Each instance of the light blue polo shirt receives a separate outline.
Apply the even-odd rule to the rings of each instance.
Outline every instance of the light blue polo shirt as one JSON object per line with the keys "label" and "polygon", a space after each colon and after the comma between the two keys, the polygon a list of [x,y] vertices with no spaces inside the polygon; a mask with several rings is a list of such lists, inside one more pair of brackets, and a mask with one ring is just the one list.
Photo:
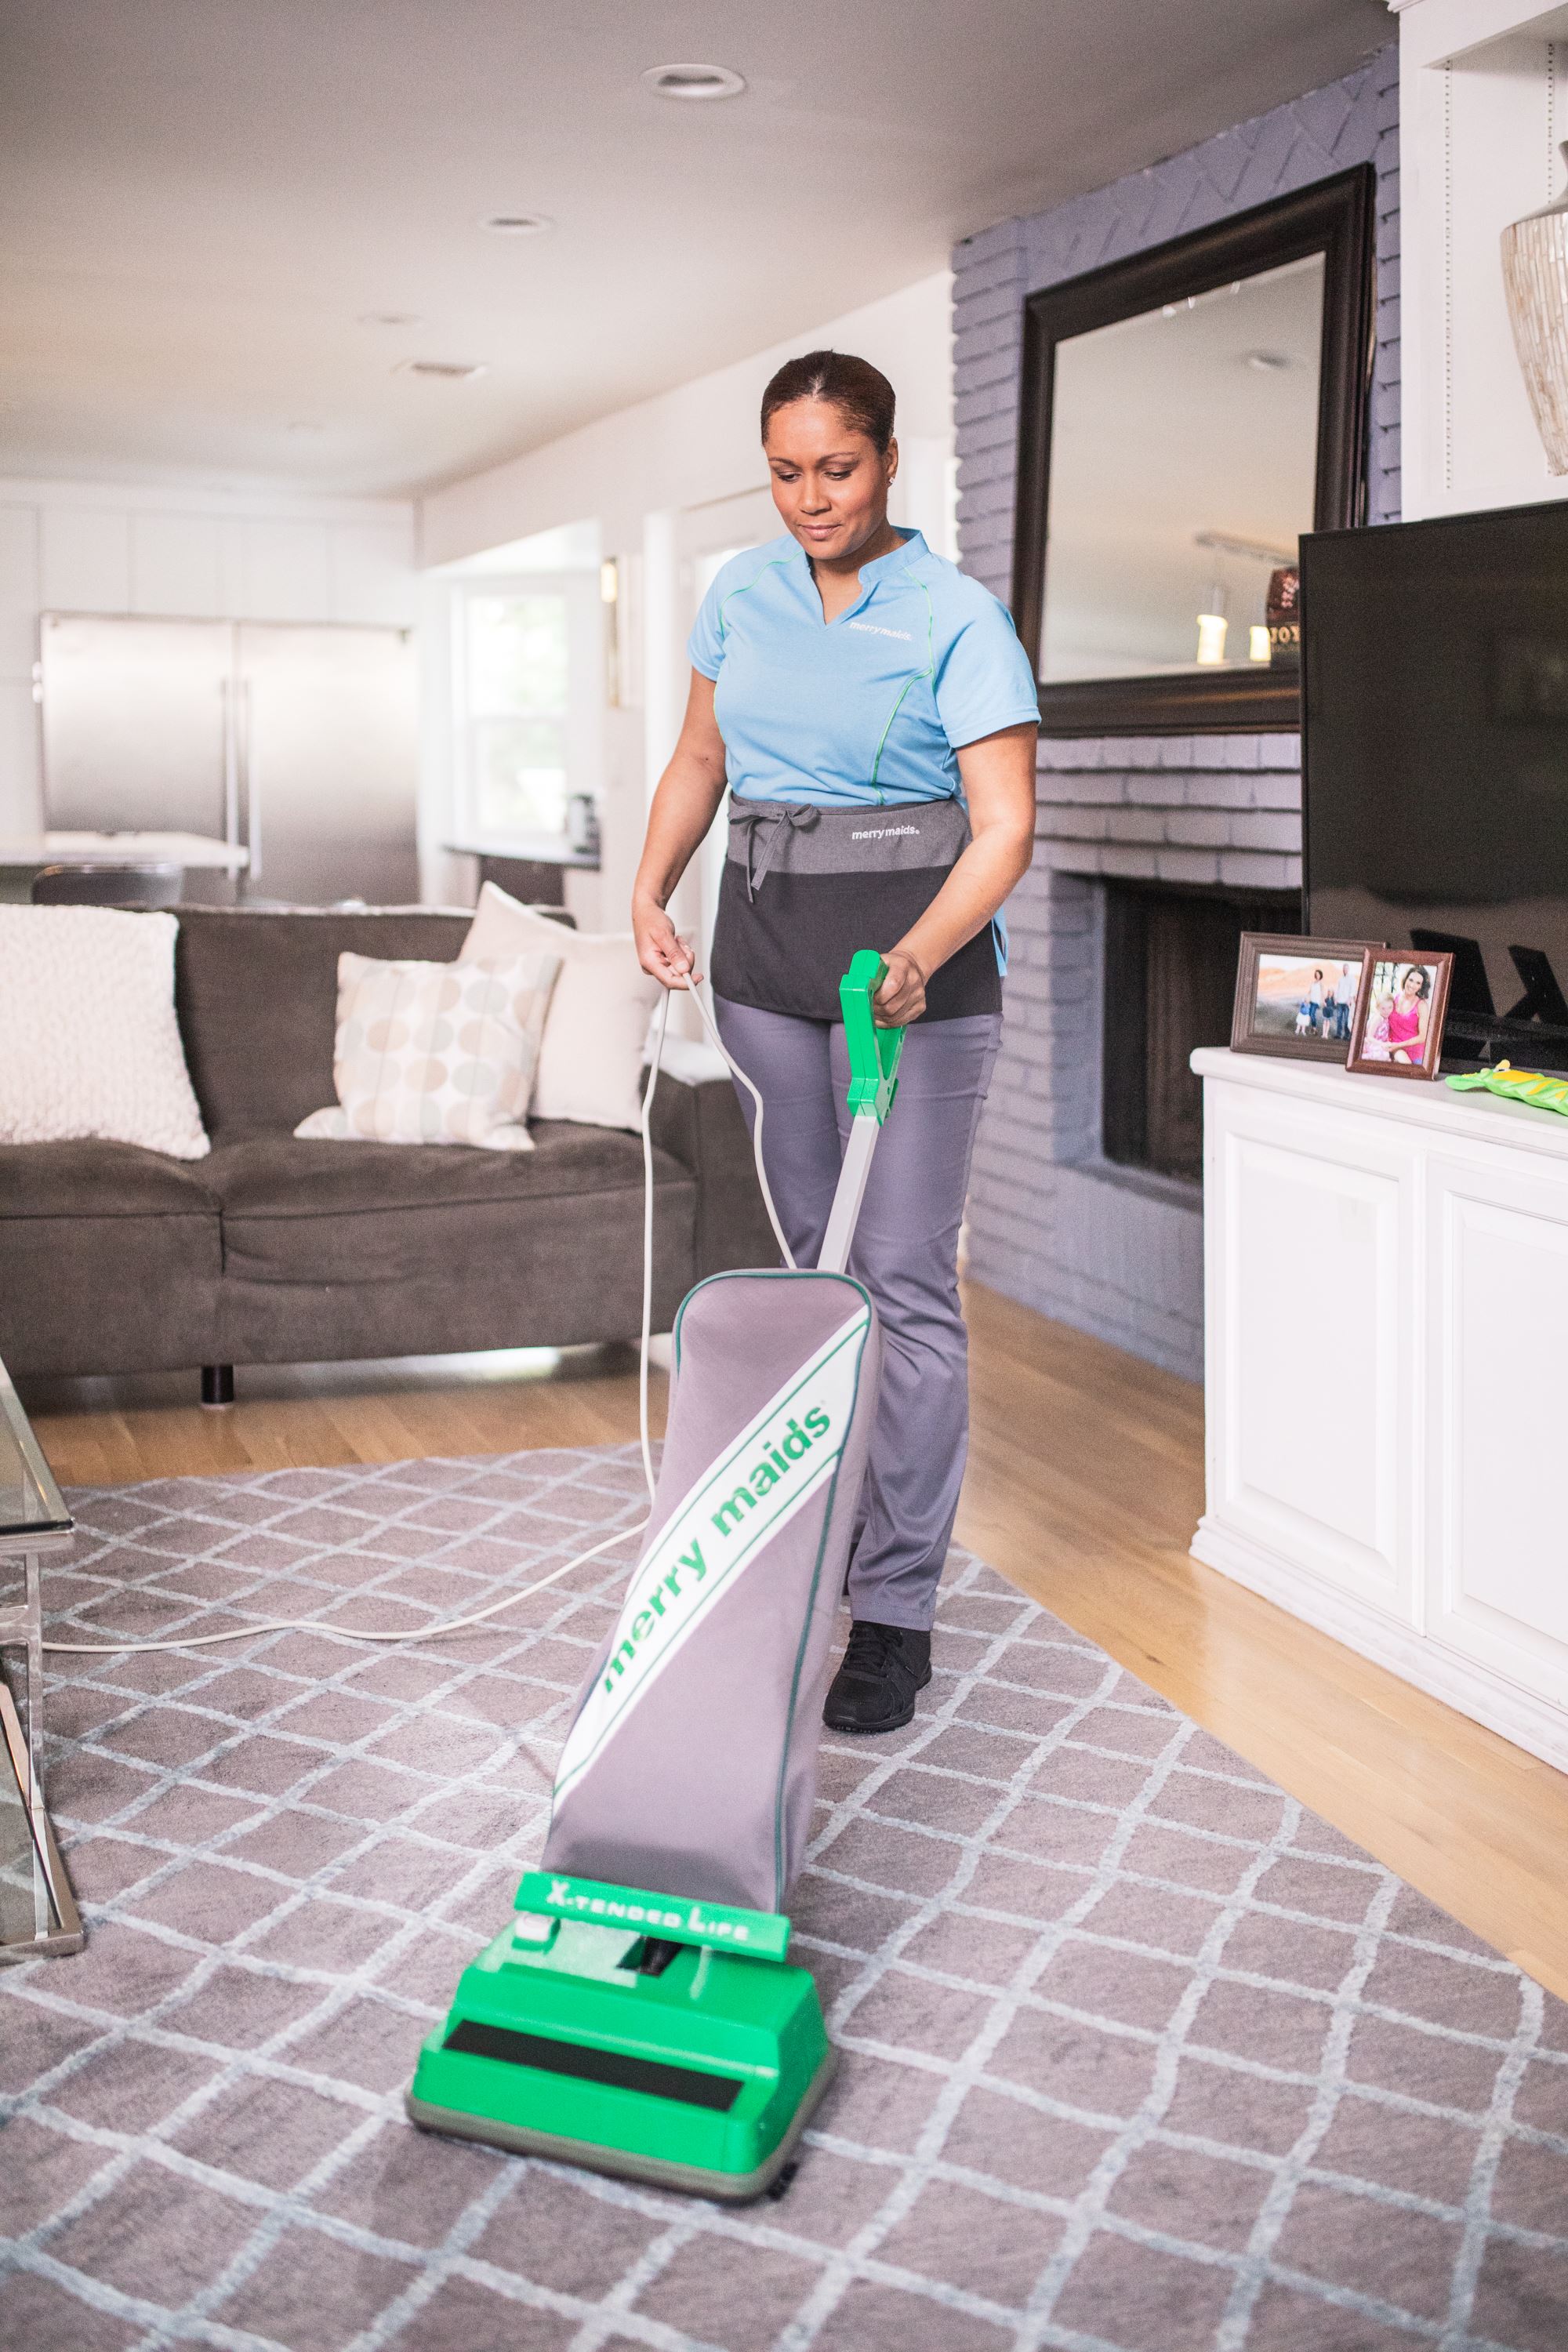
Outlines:
{"label": "light blue polo shirt", "polygon": [[805,551],[787,533],[724,564],[705,597],[688,645],[692,667],[715,682],[715,712],[726,747],[729,784],[736,796],[838,806],[858,803],[896,805],[963,794],[956,751],[1010,726],[1039,719],[1036,681],[1007,611],[989,591],[930,550],[920,531],[911,531],[898,548],[862,567],[858,598],[827,624]]}

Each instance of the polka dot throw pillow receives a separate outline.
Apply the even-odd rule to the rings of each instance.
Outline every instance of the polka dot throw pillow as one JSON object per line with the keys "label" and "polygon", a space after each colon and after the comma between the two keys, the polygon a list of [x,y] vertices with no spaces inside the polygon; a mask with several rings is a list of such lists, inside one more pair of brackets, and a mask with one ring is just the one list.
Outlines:
{"label": "polka dot throw pillow", "polygon": [[339,959],[334,1073],[339,1106],[310,1114],[293,1132],[302,1138],[471,1145],[494,1150],[532,1149],[525,1120],[551,991],[561,965],[559,958],[541,952],[501,961],[442,963],[377,960],[345,951]]}

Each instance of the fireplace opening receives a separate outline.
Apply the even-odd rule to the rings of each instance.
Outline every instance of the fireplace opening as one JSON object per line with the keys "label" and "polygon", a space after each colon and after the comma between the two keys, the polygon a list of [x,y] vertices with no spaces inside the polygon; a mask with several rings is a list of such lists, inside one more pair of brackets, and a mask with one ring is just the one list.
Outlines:
{"label": "fireplace opening", "polygon": [[1202,1087],[1189,1066],[1192,1051],[1229,1041],[1239,940],[1247,930],[1299,934],[1302,924],[1299,891],[1240,891],[1121,881],[1106,884],[1104,912],[1102,1076],[1102,1149],[1109,1160],[1195,1182],[1202,1179]]}

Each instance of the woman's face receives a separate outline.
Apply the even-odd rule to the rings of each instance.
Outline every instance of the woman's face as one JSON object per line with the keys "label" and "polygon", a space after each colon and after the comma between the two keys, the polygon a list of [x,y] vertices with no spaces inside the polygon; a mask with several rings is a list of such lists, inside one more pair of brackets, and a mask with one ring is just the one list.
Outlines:
{"label": "woman's face", "polygon": [[885,456],[829,402],[804,398],[773,411],[763,444],[775,506],[787,530],[812,556],[830,561],[852,557],[885,524],[889,488],[897,470],[897,443],[892,441]]}
{"label": "woman's face", "polygon": [[1416,1000],[1424,992],[1424,976],[1417,968],[1411,968],[1405,975],[1401,984],[1401,994],[1407,1004]]}

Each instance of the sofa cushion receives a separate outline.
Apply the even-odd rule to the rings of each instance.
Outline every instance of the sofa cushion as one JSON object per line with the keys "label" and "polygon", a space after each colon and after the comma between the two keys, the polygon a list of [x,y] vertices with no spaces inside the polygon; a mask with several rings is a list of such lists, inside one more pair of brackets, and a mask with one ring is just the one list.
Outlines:
{"label": "sofa cushion", "polygon": [[216,1216],[217,1201],[206,1175],[207,1162],[190,1164],[131,1144],[95,1139],[63,1141],[0,1147],[0,1220],[25,1218],[61,1220],[82,1216],[131,1220],[153,1216]]}
{"label": "sofa cushion", "polygon": [[210,1159],[190,1166],[137,1147],[99,1139],[0,1148],[0,1354],[14,1375],[75,1375],[182,1369],[216,1360],[222,1250],[217,1202],[205,1179]]}
{"label": "sofa cushion", "polygon": [[372,957],[443,961],[454,960],[467,932],[467,917],[427,910],[238,909],[182,907],[176,961],[176,1006],[189,1067],[209,1134],[216,1143],[249,1133],[292,1130],[309,1113],[335,1100],[333,1058],[338,992],[337,957],[345,950]]}
{"label": "sofa cushion", "polygon": [[[592,1195],[641,1193],[641,1140],[625,1132],[560,1123],[540,1123],[532,1153],[494,1152],[470,1147],[259,1137],[217,1148],[205,1164],[205,1175],[222,1201],[226,1270],[231,1278],[248,1282],[339,1283],[397,1281],[447,1273],[456,1280],[466,1213],[479,1213],[471,1234],[493,1238],[498,1208],[521,1220],[550,1204],[564,1204],[592,1230],[595,1213],[575,1207]],[[666,1153],[655,1152],[655,1183],[691,1185],[689,1172]]]}
{"label": "sofa cushion", "polygon": [[[261,1139],[212,1154],[226,1192],[224,1276],[219,1307],[224,1360],[247,1363],[316,1360],[632,1339],[641,1313],[643,1196],[638,1140],[626,1133],[541,1124],[533,1153],[500,1155],[471,1148]],[[696,1179],[675,1160],[656,1151],[653,1328],[667,1329],[691,1278]]]}

